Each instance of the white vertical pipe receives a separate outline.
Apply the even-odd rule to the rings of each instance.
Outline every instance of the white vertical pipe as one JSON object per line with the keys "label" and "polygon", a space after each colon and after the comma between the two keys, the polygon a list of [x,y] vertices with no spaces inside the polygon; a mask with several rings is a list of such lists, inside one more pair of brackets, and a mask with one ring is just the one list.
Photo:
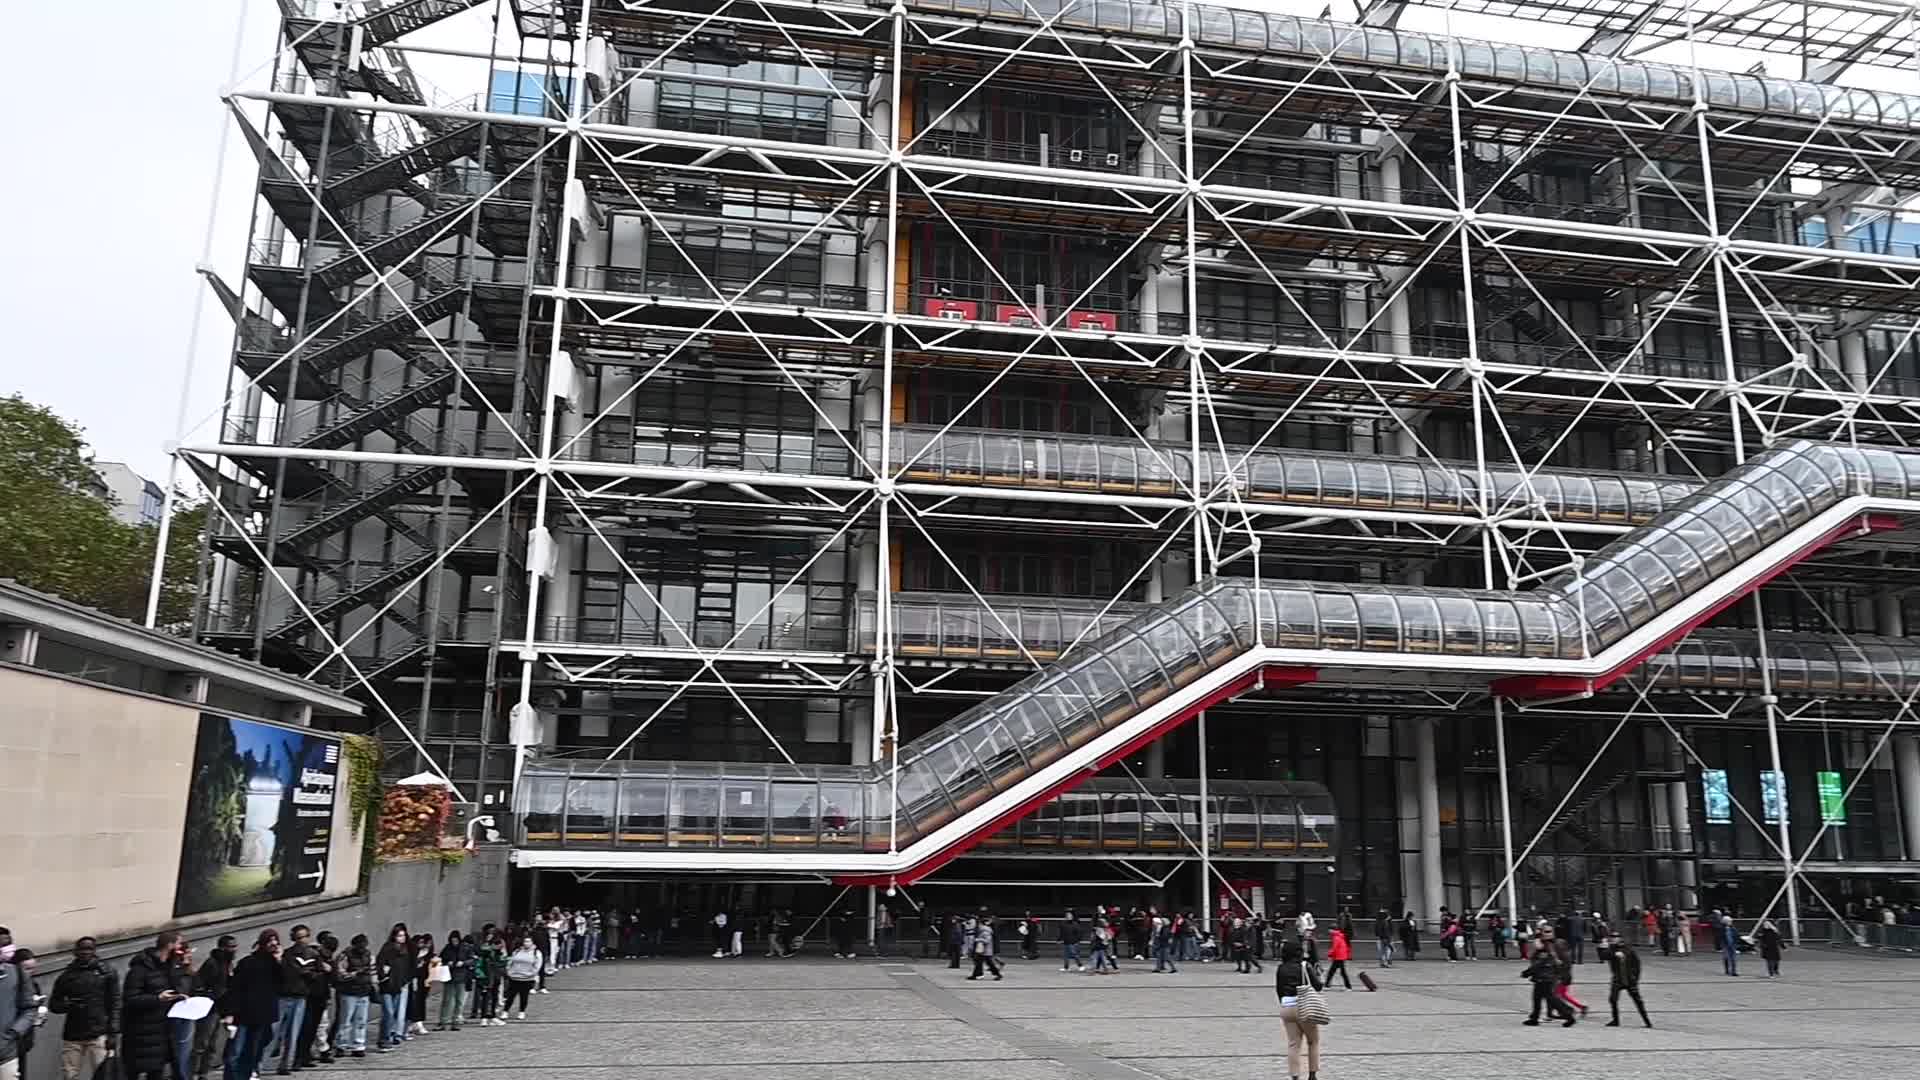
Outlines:
{"label": "white vertical pipe", "polygon": [[1509,926],[1517,932],[1520,925],[1517,898],[1517,868],[1514,861],[1514,853],[1509,770],[1503,697],[1495,696],[1493,701],[1496,741],[1498,784],[1500,794],[1502,839],[1506,873],[1505,877]]}

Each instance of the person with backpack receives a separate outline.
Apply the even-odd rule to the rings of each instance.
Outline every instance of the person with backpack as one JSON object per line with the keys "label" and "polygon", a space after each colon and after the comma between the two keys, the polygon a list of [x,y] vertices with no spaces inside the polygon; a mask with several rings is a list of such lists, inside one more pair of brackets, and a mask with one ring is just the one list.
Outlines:
{"label": "person with backpack", "polygon": [[365,1057],[367,1031],[372,997],[375,991],[375,962],[366,934],[357,934],[350,940],[349,945],[336,956],[333,966],[333,981],[336,993],[335,1012],[339,1019],[338,1035],[334,1047],[337,1056]]}
{"label": "person with backpack", "polygon": [[1611,1016],[1608,1027],[1620,1027],[1619,1001],[1622,992],[1629,996],[1647,1029],[1652,1025],[1639,990],[1641,967],[1640,959],[1629,942],[1617,936],[1612,939],[1607,959],[1611,969],[1611,985],[1609,997]]}

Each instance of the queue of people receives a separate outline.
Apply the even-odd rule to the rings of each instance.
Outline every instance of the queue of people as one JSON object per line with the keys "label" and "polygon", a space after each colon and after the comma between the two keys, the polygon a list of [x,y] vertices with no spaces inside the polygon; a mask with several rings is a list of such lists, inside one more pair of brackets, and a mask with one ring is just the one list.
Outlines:
{"label": "queue of people", "polygon": [[57,1016],[62,1080],[90,1080],[111,1074],[128,1080],[253,1080],[262,1073],[283,1076],[372,1053],[388,1053],[425,1034],[526,1019],[529,1000],[551,968],[529,927],[489,924],[473,935],[451,930],[443,942],[397,923],[377,945],[359,933],[343,944],[328,930],[315,934],[306,924],[260,930],[244,953],[234,935],[221,935],[203,957],[181,933],[168,930],[127,960],[123,974],[100,957],[96,938],[80,937],[47,995],[40,993],[32,951],[14,947],[9,931],[0,926],[0,1080],[19,1080],[40,1027]]}

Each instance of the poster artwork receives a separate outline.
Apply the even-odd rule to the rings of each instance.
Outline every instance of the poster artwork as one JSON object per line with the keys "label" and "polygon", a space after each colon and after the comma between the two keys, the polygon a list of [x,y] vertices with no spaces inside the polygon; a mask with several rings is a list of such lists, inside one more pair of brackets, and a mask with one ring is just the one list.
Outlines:
{"label": "poster artwork", "polygon": [[339,776],[341,740],[324,733],[214,715],[201,714],[189,790],[174,915],[178,917],[318,894],[324,890]]}

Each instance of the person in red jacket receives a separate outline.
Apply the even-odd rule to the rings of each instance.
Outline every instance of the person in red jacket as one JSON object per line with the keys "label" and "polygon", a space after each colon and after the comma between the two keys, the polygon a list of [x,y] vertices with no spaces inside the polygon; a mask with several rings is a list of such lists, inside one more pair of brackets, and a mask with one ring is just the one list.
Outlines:
{"label": "person in red jacket", "polygon": [[1329,962],[1325,983],[1331,988],[1333,977],[1338,974],[1344,985],[1344,990],[1352,991],[1352,983],[1347,971],[1347,966],[1351,956],[1351,947],[1346,934],[1343,930],[1337,928],[1331,931],[1331,940],[1327,954]]}

